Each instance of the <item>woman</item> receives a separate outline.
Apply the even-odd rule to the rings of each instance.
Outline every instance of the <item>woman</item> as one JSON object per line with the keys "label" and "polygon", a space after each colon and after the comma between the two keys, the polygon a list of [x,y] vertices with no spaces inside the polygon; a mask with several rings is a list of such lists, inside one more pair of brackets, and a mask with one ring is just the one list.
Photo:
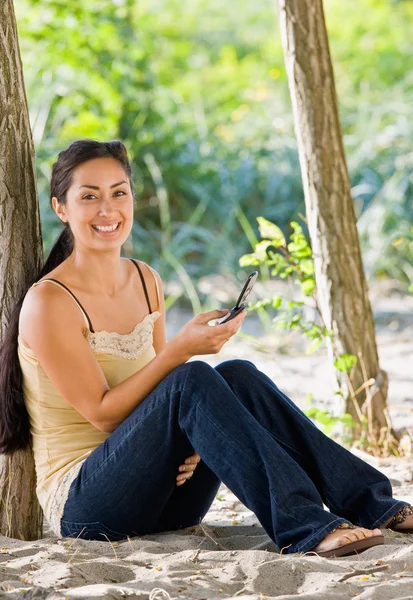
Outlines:
{"label": "woman", "polygon": [[65,226],[37,279],[17,304],[9,324],[1,355],[0,403],[1,409],[0,452],[11,452],[32,442],[36,466],[38,499],[56,535],[113,540],[199,524],[208,511],[222,480],[256,515],[270,537],[286,553],[313,551],[327,557],[353,553],[384,542],[379,526],[408,530],[413,527],[412,508],[392,498],[390,483],[386,477],[323,435],[271,380],[247,360],[228,360],[213,368],[203,361],[186,362],[193,356],[216,353],[240,327],[246,315],[244,311],[227,324],[208,325],[228,311],[215,310],[195,316],[167,344],[165,332],[165,308],[160,275],[142,261],[121,258],[121,248],[130,233],[133,221],[134,195],[130,166],[123,143],[81,140],[60,153],[51,173],[51,205]]}

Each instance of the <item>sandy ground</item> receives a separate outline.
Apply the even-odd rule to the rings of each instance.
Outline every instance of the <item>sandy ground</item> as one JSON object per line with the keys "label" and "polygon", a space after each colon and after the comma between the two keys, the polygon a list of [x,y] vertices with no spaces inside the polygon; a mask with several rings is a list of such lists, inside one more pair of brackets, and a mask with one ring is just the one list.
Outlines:
{"label": "sandy ground", "polygon": [[[310,600],[341,600],[353,598],[378,600],[413,599],[413,536],[385,531],[385,545],[373,548],[355,557],[332,559],[324,559],[311,554],[283,556],[265,533],[254,515],[225,487],[221,486],[219,493],[204,521],[200,526],[179,531],[141,537],[115,543],[62,539],[58,539],[45,528],[44,539],[28,542],[0,537],[0,598],[19,600],[23,598],[68,599],[134,598],[165,599],[192,598],[200,600],[222,598],[285,600],[298,597]],[[289,336],[263,335],[258,322],[249,318],[244,324],[243,333],[260,335],[260,343],[238,336],[225,345],[219,356],[205,356],[201,358],[214,365],[228,358],[248,358],[264,371],[299,404],[303,403],[307,393],[311,392],[318,401],[328,404],[331,386],[327,361],[322,355],[305,356],[297,348],[301,344]],[[394,426],[413,427],[413,308],[411,300],[398,298],[374,301],[381,366],[388,371],[390,377],[389,404]],[[412,459],[378,459],[368,458],[371,463],[391,478],[395,497],[413,502]],[[188,319],[182,314],[169,325],[168,337]]]}

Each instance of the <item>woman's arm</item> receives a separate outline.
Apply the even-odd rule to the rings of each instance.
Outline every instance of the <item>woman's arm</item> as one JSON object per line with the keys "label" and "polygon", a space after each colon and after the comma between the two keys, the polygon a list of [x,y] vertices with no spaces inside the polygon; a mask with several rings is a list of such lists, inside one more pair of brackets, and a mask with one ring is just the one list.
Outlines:
{"label": "woman's arm", "polygon": [[[106,432],[112,432],[133,410],[174,368],[186,362],[188,358],[172,341],[166,344],[164,325],[157,329],[157,356],[140,370],[116,386],[110,388],[94,353],[82,332],[84,325],[83,316],[74,302],[56,286],[43,285],[32,288],[25,298],[20,317],[20,326],[24,333],[24,337],[47,375],[60,394],[82,415],[97,428]],[[162,310],[164,310],[163,292],[160,296]],[[164,318],[163,314],[158,321]]]}
{"label": "woman's arm", "polygon": [[20,331],[37,358],[42,368],[61,396],[99,430],[110,433],[125,419],[170,372],[193,356],[204,354],[218,353],[224,344],[237,332],[245,317],[245,310],[227,323],[211,327],[208,322],[223,316],[222,311],[215,310],[197,315],[182,327],[180,331],[167,343],[163,341],[164,330],[158,334],[161,350],[148,364],[116,386],[110,388],[99,363],[88,341],[83,335],[84,319],[78,307],[69,296],[56,286],[39,285],[31,289],[25,297],[20,315]]}
{"label": "woman's arm", "polygon": [[112,432],[146,397],[168,374],[181,364],[185,363],[187,359],[179,355],[174,347],[173,340],[165,345],[165,348],[153,359],[146,365],[136,373],[111,389],[105,393],[100,403],[99,410],[99,429],[108,432]]}

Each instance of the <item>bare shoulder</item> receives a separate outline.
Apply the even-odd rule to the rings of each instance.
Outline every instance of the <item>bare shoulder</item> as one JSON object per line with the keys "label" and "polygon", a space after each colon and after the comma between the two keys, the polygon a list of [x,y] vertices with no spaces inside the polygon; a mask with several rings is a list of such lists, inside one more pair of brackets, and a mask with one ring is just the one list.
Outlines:
{"label": "bare shoulder", "polygon": [[134,262],[138,264],[141,268],[142,272],[145,277],[145,272],[148,273],[152,272],[153,276],[157,278],[158,282],[162,282],[159,274],[153,267],[149,265],[145,262],[134,258]]}
{"label": "bare shoulder", "polygon": [[157,309],[162,311],[163,289],[163,283],[161,278],[158,272],[152,267],[143,261],[136,259],[132,259],[139,265],[147,287],[151,302],[153,301],[153,306],[157,307]]}
{"label": "bare shoulder", "polygon": [[82,336],[85,322],[79,309],[75,303],[63,289],[55,283],[43,281],[45,279],[52,278],[51,272],[29,289],[24,299],[20,313],[19,324],[19,333],[26,345],[32,349],[32,340],[47,331],[54,331],[55,335],[65,334],[76,329]]}
{"label": "bare shoulder", "polygon": [[25,298],[20,316],[19,329],[24,345],[31,349],[45,373],[60,395],[65,399],[82,415],[96,427],[104,432],[104,428],[100,422],[100,408],[103,395],[110,389],[101,367],[84,334],[86,328],[82,313],[72,298],[59,285],[43,281],[30,289]]}

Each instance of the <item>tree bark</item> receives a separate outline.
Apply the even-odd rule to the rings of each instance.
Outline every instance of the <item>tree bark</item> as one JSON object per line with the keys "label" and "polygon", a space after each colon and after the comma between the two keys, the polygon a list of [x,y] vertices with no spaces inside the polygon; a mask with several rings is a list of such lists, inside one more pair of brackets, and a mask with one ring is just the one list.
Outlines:
{"label": "tree bark", "polygon": [[[12,0],[4,0],[0,4],[0,140],[1,144],[0,167],[0,342],[11,313],[17,301],[35,275],[39,272],[43,261],[41,228],[35,176],[34,150],[31,132],[18,42],[16,22]],[[0,531],[2,535],[21,539],[30,540],[41,537],[43,516],[35,492],[36,479],[32,449],[15,452],[12,456],[0,456]]]}
{"label": "tree bark", "polygon": [[[353,354],[360,359],[349,380],[339,377],[341,386],[346,390],[346,410],[354,415],[360,414],[351,398],[351,389],[356,392],[367,379],[374,378],[375,384],[357,394],[357,404],[364,407],[372,429],[376,432],[387,423],[385,412],[388,382],[387,375],[379,366],[372,313],[367,291],[349,177],[345,157],[333,71],[328,42],[322,0],[279,0],[281,32],[294,116],[309,228],[315,263],[317,292],[320,310],[326,326],[333,331],[336,354]],[[330,353],[335,350],[330,343]]]}

